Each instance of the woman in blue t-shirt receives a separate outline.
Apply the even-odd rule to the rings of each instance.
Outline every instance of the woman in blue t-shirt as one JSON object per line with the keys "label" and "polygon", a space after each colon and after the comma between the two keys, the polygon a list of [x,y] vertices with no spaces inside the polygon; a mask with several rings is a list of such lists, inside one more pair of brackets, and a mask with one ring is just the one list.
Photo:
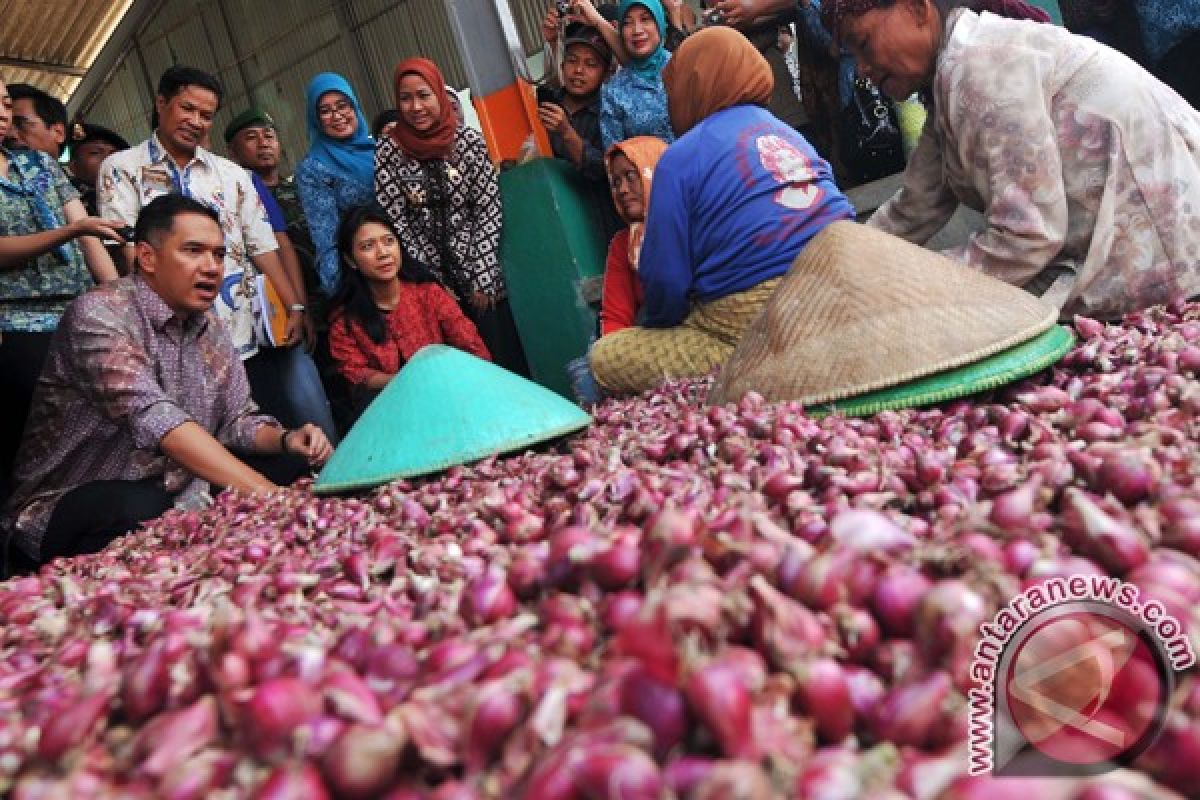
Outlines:
{"label": "woman in blue t-shirt", "polygon": [[597,341],[590,358],[597,381],[609,391],[642,391],[665,379],[703,376],[724,361],[766,302],[778,281],[810,239],[832,222],[855,217],[852,206],[835,184],[829,166],[800,134],[765,110],[773,85],[772,69],[759,52],[736,30],[714,26],[690,37],[676,52],[664,71],[671,124],[678,138],[663,155],[655,172],[639,266],[644,295],[644,325],[619,331]]}

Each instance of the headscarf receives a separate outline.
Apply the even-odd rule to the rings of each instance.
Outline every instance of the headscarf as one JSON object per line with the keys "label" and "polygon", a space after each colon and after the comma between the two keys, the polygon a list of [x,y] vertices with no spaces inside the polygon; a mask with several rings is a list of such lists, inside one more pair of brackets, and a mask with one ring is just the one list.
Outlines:
{"label": "headscarf", "polygon": [[409,156],[420,161],[443,159],[449,156],[454,146],[457,126],[457,119],[446,90],[446,82],[437,66],[428,59],[416,57],[403,60],[397,64],[394,73],[394,87],[396,95],[396,105],[399,109],[400,82],[405,75],[413,74],[423,78],[439,102],[440,114],[433,127],[423,132],[418,131],[409,124],[402,114],[390,135],[394,142]]}
{"label": "headscarf", "polygon": [[660,0],[621,0],[617,14],[619,34],[622,29],[626,14],[635,4],[646,8],[654,18],[659,34],[660,41],[656,50],[644,58],[631,58],[626,66],[643,78],[651,80],[662,71],[664,66],[671,57],[664,45],[667,29],[666,16]]}
{"label": "headscarf", "polygon": [[774,84],[772,69],[766,60],[744,35],[729,26],[705,28],[687,38],[677,50],[663,72],[663,80],[667,92],[669,117],[676,136],[681,136],[705,118],[721,110],[740,104],[766,105],[770,99]]}
{"label": "headscarf", "polygon": [[[985,11],[1008,18],[1020,20],[1029,20],[1044,23],[1051,23],[1051,17],[1046,11],[1021,0],[965,0],[961,2],[933,3],[938,10],[947,13],[955,7],[964,7],[979,12]],[[846,18],[856,16],[877,8],[886,8],[896,4],[897,0],[823,0],[821,12],[823,24],[836,37],[840,25]]]}
{"label": "headscarf", "polygon": [[[636,168],[641,178],[643,194],[643,208],[648,210],[654,170],[660,158],[667,148],[667,144],[657,137],[649,136],[638,136],[612,145],[605,156],[605,165],[611,181],[611,169],[612,159],[618,154],[624,155]],[[631,268],[636,272],[638,268],[638,260],[643,239],[645,222],[626,219],[618,207],[618,212],[629,226],[628,249],[628,257]]]}
{"label": "headscarf", "polygon": [[[320,73],[311,80],[306,90],[306,114],[309,144],[308,155],[337,173],[352,176],[357,182],[367,186],[373,186],[374,171],[375,141],[370,137],[368,125],[356,95],[346,79],[335,73]],[[342,140],[327,136],[322,129],[317,110],[318,103],[321,97],[330,91],[342,93],[353,107],[358,121],[357,129],[350,138]]]}

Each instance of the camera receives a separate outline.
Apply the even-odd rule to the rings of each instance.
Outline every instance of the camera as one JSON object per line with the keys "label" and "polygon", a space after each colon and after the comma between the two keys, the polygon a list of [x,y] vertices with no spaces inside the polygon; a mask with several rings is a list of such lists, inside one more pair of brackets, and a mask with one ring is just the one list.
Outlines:
{"label": "camera", "polygon": [[724,17],[719,8],[708,8],[703,13],[703,21],[705,25],[709,26],[724,25]]}
{"label": "camera", "polygon": [[[119,228],[115,228],[114,232],[118,234],[126,244],[131,244],[134,242],[135,232],[135,228],[131,226],[126,226]],[[115,244],[116,240],[105,239],[105,243]]]}
{"label": "camera", "polygon": [[574,7],[574,0],[556,0],[556,7],[557,13],[560,18],[565,18],[570,13],[571,13]]}

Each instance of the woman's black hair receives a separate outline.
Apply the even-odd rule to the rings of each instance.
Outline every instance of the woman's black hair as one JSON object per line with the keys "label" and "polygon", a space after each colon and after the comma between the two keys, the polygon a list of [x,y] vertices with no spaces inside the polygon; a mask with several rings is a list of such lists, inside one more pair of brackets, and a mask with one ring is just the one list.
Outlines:
{"label": "woman's black hair", "polygon": [[[384,317],[376,305],[366,278],[353,265],[353,244],[355,235],[365,224],[376,223],[385,226],[400,241],[399,233],[385,210],[377,204],[370,203],[349,209],[341,220],[337,234],[337,246],[342,268],[338,287],[331,301],[332,309],[342,309],[344,313],[344,324],[349,328],[352,321],[360,323],[373,342],[383,344],[387,335]],[[436,282],[436,277],[428,268],[408,255],[401,241],[400,245],[402,262],[399,272],[400,281],[410,283]]]}
{"label": "woman's black hair", "polygon": [[374,119],[371,126],[372,134],[376,139],[380,138],[384,127],[390,123],[400,121],[400,114],[398,110],[394,109],[385,109],[378,114]]}

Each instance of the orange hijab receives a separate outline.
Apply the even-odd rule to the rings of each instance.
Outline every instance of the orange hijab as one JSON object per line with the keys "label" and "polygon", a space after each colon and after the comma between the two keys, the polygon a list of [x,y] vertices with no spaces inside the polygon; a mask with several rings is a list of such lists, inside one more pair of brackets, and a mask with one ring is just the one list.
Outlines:
{"label": "orange hijab", "polygon": [[397,145],[410,157],[422,161],[447,158],[453,149],[457,126],[457,118],[446,90],[446,82],[437,66],[428,59],[416,57],[398,62],[394,72],[395,107],[399,107],[400,84],[403,76],[411,74],[421,77],[429,86],[439,103],[441,115],[430,130],[422,132],[415,129],[401,115],[390,135]]}
{"label": "orange hijab", "polygon": [[668,98],[668,111],[672,127],[677,137],[682,136],[702,120],[716,112],[740,104],[766,105],[772,93],[774,80],[770,65],[744,35],[731,27],[717,26],[704,29],[688,37],[675,52],[663,71],[662,75]]}
{"label": "orange hijab", "polygon": [[[605,156],[605,163],[611,182],[612,160],[618,154],[624,155],[637,169],[641,179],[643,192],[643,208],[648,211],[653,175],[657,163],[667,148],[667,144],[657,137],[649,136],[638,136],[612,145]],[[628,256],[631,269],[637,271],[641,246],[644,236],[644,221],[632,221],[624,218],[622,213],[622,217],[629,226]]]}

